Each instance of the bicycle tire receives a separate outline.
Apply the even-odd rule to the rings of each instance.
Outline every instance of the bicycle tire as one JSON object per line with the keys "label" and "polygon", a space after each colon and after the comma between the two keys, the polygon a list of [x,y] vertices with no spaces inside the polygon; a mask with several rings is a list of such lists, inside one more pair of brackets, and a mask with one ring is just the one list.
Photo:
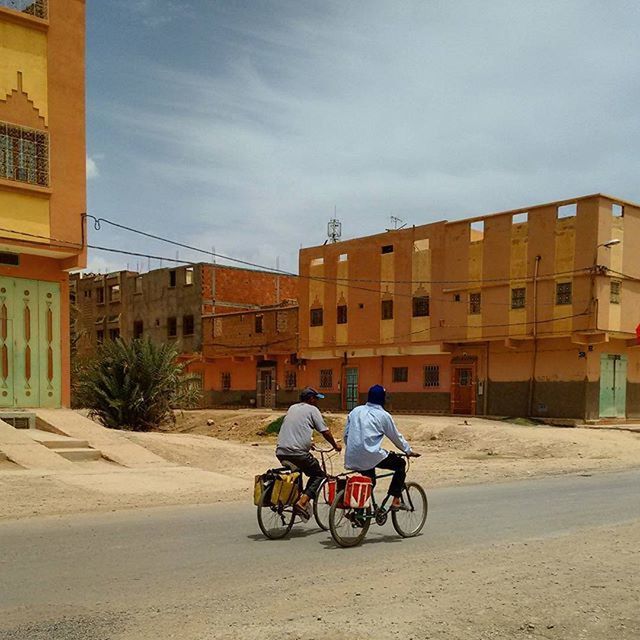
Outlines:
{"label": "bicycle tire", "polygon": [[413,511],[400,510],[391,512],[392,522],[396,531],[401,537],[406,538],[417,536],[422,530],[426,522],[428,511],[428,502],[425,490],[418,483],[412,482],[407,482],[403,490],[403,499],[405,503],[413,505]]}
{"label": "bicycle tire", "polygon": [[318,490],[316,497],[313,502],[313,515],[318,526],[324,531],[329,531],[329,518],[331,503],[328,502],[325,487],[327,480],[325,479]]}
{"label": "bicycle tire", "polygon": [[266,490],[261,494],[260,503],[257,507],[257,517],[259,528],[266,537],[273,540],[282,538],[286,536],[292,528],[295,518],[292,507],[288,507],[280,505],[276,507],[270,504],[262,504],[270,495],[270,491]]}
{"label": "bicycle tire", "polygon": [[[331,506],[329,514],[329,526],[332,538],[338,546],[345,548],[357,546],[363,541],[367,533],[371,523],[370,517],[363,517],[363,514],[357,512],[366,512],[367,516],[370,514],[370,508],[364,510],[339,507],[342,503],[345,490],[341,490],[336,496]],[[350,532],[354,534],[352,537],[348,536]]]}

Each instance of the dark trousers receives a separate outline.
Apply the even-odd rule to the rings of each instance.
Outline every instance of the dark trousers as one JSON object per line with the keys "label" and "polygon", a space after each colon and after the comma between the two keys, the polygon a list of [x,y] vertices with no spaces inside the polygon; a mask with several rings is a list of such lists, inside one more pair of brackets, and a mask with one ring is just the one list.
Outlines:
{"label": "dark trousers", "polygon": [[377,468],[395,471],[394,472],[388,492],[392,497],[401,497],[402,491],[404,487],[406,476],[406,462],[404,457],[394,452],[390,452],[388,456],[373,469],[360,472],[364,475],[372,478],[375,487],[375,471]]}
{"label": "dark trousers", "polygon": [[277,455],[278,458],[281,463],[288,462],[292,463],[302,472],[309,477],[309,479],[303,493],[311,498],[315,498],[322,481],[327,475],[322,469],[317,459],[310,453],[297,455]]}

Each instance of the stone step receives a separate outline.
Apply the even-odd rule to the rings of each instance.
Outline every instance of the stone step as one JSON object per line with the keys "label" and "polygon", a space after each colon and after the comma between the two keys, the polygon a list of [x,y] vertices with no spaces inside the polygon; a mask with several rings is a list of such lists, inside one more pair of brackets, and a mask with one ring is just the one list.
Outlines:
{"label": "stone step", "polygon": [[74,462],[100,460],[102,456],[99,450],[88,448],[66,448],[52,448],[51,450],[68,460]]}
{"label": "stone step", "polygon": [[78,440],[69,438],[62,440],[39,439],[38,437],[37,441],[44,446],[52,450],[63,449],[81,449],[90,448],[89,443],[85,440]]}

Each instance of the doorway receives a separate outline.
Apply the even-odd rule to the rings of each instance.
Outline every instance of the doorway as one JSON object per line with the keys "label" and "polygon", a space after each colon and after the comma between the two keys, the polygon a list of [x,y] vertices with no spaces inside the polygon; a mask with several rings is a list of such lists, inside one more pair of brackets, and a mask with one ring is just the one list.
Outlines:
{"label": "doorway", "polygon": [[357,367],[350,367],[346,369],[346,408],[349,412],[359,404],[359,371]]}
{"label": "doorway", "polygon": [[627,357],[623,355],[611,354],[601,354],[600,379],[599,410],[599,417],[604,418],[622,418],[626,417],[626,395],[627,373]]}
{"label": "doorway", "polygon": [[61,400],[61,381],[60,286],[56,283],[15,278],[0,277],[0,407],[59,407]]}
{"label": "doorway", "polygon": [[276,402],[276,372],[275,367],[270,367],[266,368],[262,367],[257,369],[257,389],[256,406],[259,408],[275,408]]}
{"label": "doorway", "polygon": [[451,414],[475,415],[476,411],[476,367],[475,363],[466,363],[464,364],[453,365],[451,391]]}

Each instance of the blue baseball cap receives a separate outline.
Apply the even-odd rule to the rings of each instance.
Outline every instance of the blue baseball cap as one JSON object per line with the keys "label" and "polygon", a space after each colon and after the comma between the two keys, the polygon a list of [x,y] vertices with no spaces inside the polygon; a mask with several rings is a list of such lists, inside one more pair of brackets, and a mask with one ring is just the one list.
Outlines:
{"label": "blue baseball cap", "polygon": [[326,397],[320,393],[312,387],[307,387],[302,390],[299,397],[303,400],[310,397],[314,397],[319,399],[323,399]]}

